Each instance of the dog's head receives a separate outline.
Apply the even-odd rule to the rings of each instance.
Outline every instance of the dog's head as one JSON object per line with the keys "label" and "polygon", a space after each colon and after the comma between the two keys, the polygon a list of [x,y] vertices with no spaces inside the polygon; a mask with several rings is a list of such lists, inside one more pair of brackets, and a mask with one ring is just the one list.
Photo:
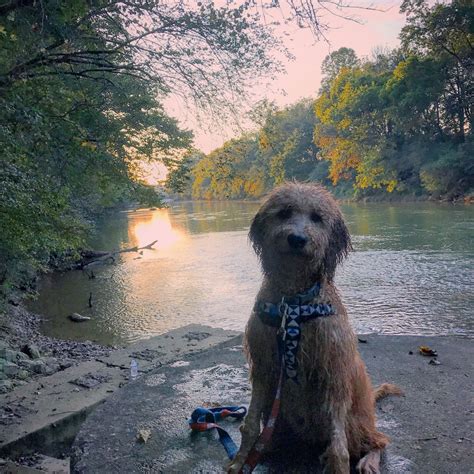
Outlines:
{"label": "dog's head", "polygon": [[249,237],[257,254],[261,260],[264,271],[268,274],[277,273],[279,269],[294,266],[295,270],[301,269],[325,276],[329,281],[333,279],[336,267],[352,249],[350,236],[341,212],[336,202],[329,192],[319,185],[293,182],[282,185],[271,192],[254,218],[250,228]]}

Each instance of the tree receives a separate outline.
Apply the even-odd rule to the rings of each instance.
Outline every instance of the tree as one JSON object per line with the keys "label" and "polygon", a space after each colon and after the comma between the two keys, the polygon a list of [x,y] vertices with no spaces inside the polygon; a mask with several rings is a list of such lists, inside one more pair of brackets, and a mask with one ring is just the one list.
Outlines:
{"label": "tree", "polygon": [[304,181],[309,179],[310,174],[318,163],[316,158],[317,149],[312,139],[315,122],[315,117],[313,111],[313,102],[309,100],[303,100],[293,105],[279,110],[269,108],[267,114],[259,133],[259,146],[264,158],[269,164],[269,172],[274,184],[279,184],[287,179],[293,178]]}
{"label": "tree", "polygon": [[165,184],[168,190],[174,193],[191,195],[192,191],[192,177],[191,173],[193,168],[198,162],[204,158],[204,154],[197,150],[191,150],[180,159],[167,163],[168,172]]}
{"label": "tree", "polygon": [[464,141],[466,132],[472,131],[473,125],[474,89],[473,71],[474,65],[474,10],[472,4],[469,0],[454,0],[449,3],[431,5],[423,0],[406,0],[402,3],[401,11],[407,13],[407,25],[403,28],[400,36],[405,50],[420,57],[430,58],[439,62],[439,68],[445,71],[445,89],[439,104],[440,112],[445,115],[444,122],[458,138],[460,141]]}
{"label": "tree", "polygon": [[472,46],[474,39],[472,31],[473,6],[461,0],[431,6],[422,0],[404,2],[401,9],[408,14],[407,25],[401,32],[402,50],[375,54],[373,59],[351,69],[341,69],[316,101],[315,112],[320,121],[315,127],[315,142],[321,148],[320,155],[330,163],[330,175],[334,183],[344,180],[353,180],[356,190],[384,189],[388,191],[427,193],[455,198],[470,190],[474,182],[472,159],[472,111],[474,84],[472,72]]}
{"label": "tree", "polygon": [[198,161],[192,170],[193,182],[193,196],[197,198],[213,199],[211,198],[227,199],[247,197],[258,197],[275,185],[289,179],[298,179],[304,181],[312,180],[330,184],[327,178],[327,163],[317,159],[317,148],[313,142],[313,130],[316,122],[313,110],[313,101],[306,99],[285,108],[279,109],[273,104],[259,102],[252,114],[255,122],[260,124],[257,132],[243,135],[227,142]]}
{"label": "tree", "polygon": [[356,67],[360,64],[359,60],[355,52],[352,48],[342,47],[326,56],[323,61],[321,67],[321,71],[323,75],[320,92],[323,92],[328,90],[331,83],[343,69],[352,69]]}

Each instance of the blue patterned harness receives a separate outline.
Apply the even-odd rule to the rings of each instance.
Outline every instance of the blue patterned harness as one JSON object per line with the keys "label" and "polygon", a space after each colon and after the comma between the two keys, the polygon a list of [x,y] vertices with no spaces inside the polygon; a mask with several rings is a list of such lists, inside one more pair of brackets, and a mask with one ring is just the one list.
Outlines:
{"label": "blue patterned harness", "polygon": [[319,295],[321,287],[321,283],[317,283],[304,292],[291,297],[284,296],[279,304],[260,302],[256,303],[255,310],[263,323],[275,327],[279,327],[279,347],[283,357],[286,377],[297,382],[297,352],[299,343],[301,336],[301,323],[320,317],[326,317],[336,313],[330,303],[312,303]]}

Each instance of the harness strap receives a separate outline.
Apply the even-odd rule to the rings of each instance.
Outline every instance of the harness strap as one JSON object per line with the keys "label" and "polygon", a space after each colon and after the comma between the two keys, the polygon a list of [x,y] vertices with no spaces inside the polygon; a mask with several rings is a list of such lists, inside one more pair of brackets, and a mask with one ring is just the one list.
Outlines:
{"label": "harness strap", "polygon": [[231,417],[239,420],[245,417],[247,410],[244,406],[225,406],[223,407],[209,408],[200,407],[194,410],[188,422],[191,429],[195,431],[203,432],[208,430],[215,429],[218,433],[220,441],[227,453],[228,457],[232,460],[235,456],[238,450],[238,449],[227,431],[221,427],[216,423],[228,417]]}
{"label": "harness strap", "polygon": [[259,462],[266,448],[270,442],[273,434],[276,422],[280,409],[281,391],[283,382],[284,370],[284,361],[282,357],[281,367],[277,389],[269,417],[264,427],[249,453],[239,473],[240,474],[251,474]]}

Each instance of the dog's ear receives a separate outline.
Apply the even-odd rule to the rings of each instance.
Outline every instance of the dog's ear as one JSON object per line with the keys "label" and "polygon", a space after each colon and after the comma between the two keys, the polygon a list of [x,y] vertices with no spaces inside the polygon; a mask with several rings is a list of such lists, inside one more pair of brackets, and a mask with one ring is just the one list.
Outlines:
{"label": "dog's ear", "polygon": [[327,248],[323,264],[324,268],[324,272],[330,282],[333,280],[335,274],[336,266],[346,258],[349,252],[353,250],[350,234],[341,214],[332,225],[328,248]]}
{"label": "dog's ear", "polygon": [[264,219],[262,213],[258,212],[253,219],[250,228],[248,236],[251,243],[257,255],[260,256],[262,252],[263,246]]}

